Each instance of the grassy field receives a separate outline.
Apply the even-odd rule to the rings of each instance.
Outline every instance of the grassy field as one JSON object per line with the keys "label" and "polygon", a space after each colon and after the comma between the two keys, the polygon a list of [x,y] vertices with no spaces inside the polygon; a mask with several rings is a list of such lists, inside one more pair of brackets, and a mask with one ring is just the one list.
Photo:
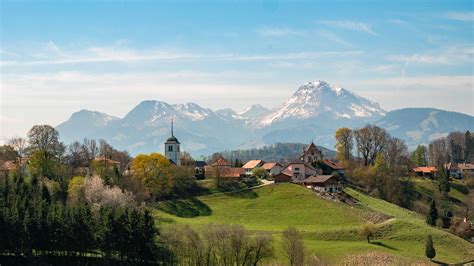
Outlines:
{"label": "grassy field", "polygon": [[[158,204],[154,214],[159,224],[164,227],[180,224],[188,224],[195,227],[211,223],[240,224],[249,230],[266,231],[274,234],[277,253],[276,261],[281,263],[284,259],[280,251],[281,232],[290,226],[294,226],[302,232],[308,252],[329,263],[342,263],[348,256],[369,253],[388,254],[397,262],[429,262],[424,256],[424,242],[427,234],[432,234],[438,254],[436,260],[449,263],[456,263],[472,260],[474,256],[474,246],[444,231],[425,225],[424,218],[417,214],[381,200],[370,197],[350,189],[345,191],[360,202],[356,205],[339,203],[319,198],[310,190],[294,184],[277,184],[242,192],[215,194],[188,200],[162,202]],[[371,245],[357,234],[357,229],[368,220],[379,224],[379,230]]]}
{"label": "grassy field", "polygon": [[[412,178],[411,181],[413,185],[414,191],[419,197],[413,201],[419,210],[420,208],[426,211],[429,209],[429,205],[436,192],[437,194],[439,190],[437,181],[431,180],[424,178]],[[469,189],[465,184],[458,180],[451,180],[451,188],[449,193],[450,205],[454,213],[460,216],[460,215],[464,214],[464,208],[462,205],[466,198],[469,193]]]}

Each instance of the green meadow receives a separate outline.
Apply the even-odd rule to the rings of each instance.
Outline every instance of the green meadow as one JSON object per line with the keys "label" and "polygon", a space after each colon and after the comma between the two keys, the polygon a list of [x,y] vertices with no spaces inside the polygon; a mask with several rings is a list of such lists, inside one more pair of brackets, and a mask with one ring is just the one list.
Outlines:
{"label": "green meadow", "polygon": [[[357,200],[355,204],[342,203],[320,198],[310,190],[296,184],[275,184],[250,190],[228,193],[220,193],[184,200],[160,202],[155,206],[154,214],[158,224],[164,228],[176,225],[185,224],[195,227],[211,224],[239,224],[252,231],[264,231],[273,234],[275,240],[276,258],[268,263],[283,263],[285,259],[280,251],[281,241],[281,232],[291,226],[296,228],[302,233],[309,256],[328,263],[346,263],[352,256],[378,256],[390,258],[390,263],[429,263],[424,254],[424,245],[427,234],[431,234],[437,251],[436,261],[446,263],[459,263],[474,260],[474,245],[443,230],[426,226],[423,216],[382,200],[371,197],[346,187],[345,192]],[[378,230],[370,244],[358,234],[358,228],[368,222],[376,223]]]}

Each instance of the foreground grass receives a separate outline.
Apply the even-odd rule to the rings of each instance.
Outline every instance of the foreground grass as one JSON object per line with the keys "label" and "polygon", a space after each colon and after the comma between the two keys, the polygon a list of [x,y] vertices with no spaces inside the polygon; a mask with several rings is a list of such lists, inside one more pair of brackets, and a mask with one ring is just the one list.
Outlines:
{"label": "foreground grass", "polygon": [[[313,254],[323,261],[331,263],[340,263],[347,255],[362,254],[372,251],[389,254],[400,262],[428,262],[424,255],[424,242],[427,234],[432,234],[438,254],[436,260],[450,263],[457,263],[474,259],[474,246],[463,240],[441,230],[427,226],[424,222],[424,218],[417,214],[384,201],[370,197],[351,189],[346,189],[347,193],[358,200],[359,204],[352,206],[342,203],[337,203],[319,198],[311,191],[300,186],[291,184],[277,184],[269,186],[240,192],[209,195],[187,200],[164,202],[159,203],[154,213],[158,223],[162,226],[166,227],[178,224],[186,224],[197,227],[211,223],[230,224],[239,224],[250,230],[271,232],[275,236],[276,262],[283,262],[284,258],[280,249],[281,243],[281,232],[291,226],[296,227],[302,234],[309,254]],[[380,221],[381,217],[393,217],[387,222],[380,223],[378,232],[374,239],[374,243],[370,244],[357,234],[357,229],[368,220]]]}

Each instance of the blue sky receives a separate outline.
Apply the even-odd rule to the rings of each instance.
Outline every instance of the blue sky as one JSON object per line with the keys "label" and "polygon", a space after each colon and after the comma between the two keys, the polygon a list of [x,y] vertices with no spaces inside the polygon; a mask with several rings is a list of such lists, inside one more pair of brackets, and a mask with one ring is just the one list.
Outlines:
{"label": "blue sky", "polygon": [[288,97],[302,84],[312,80],[321,80],[353,91],[378,103],[387,110],[409,107],[434,107],[474,115],[473,71],[474,9],[471,1],[265,1],[1,1],[1,47],[0,51],[1,91],[0,135],[3,139],[17,135],[24,135],[31,126],[39,123],[58,124],[80,109],[91,109],[117,116],[122,116],[141,101],[147,99],[163,100],[172,103],[194,102],[213,109],[229,107],[240,110],[251,104],[259,103],[274,108]]}

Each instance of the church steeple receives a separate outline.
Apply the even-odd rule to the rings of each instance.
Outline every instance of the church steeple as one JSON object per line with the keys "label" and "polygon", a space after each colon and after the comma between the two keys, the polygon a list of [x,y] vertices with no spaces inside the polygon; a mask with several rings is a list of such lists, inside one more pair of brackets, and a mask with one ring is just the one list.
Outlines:
{"label": "church steeple", "polygon": [[180,165],[180,159],[181,155],[180,150],[180,143],[176,137],[174,135],[174,121],[172,116],[171,119],[171,136],[166,140],[165,145],[165,154],[168,159],[175,163],[175,164]]}

